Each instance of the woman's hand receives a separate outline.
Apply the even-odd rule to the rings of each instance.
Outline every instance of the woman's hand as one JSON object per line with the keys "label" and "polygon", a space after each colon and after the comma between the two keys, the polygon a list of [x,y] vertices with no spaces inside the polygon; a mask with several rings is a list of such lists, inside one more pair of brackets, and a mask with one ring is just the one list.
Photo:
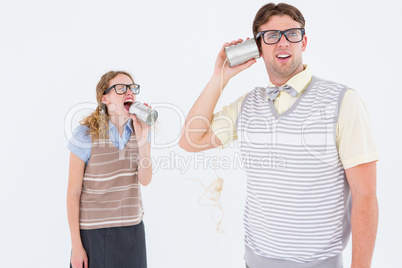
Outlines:
{"label": "woman's hand", "polygon": [[82,246],[75,248],[73,247],[72,251],[71,260],[71,264],[72,268],[88,268],[88,260],[87,255],[85,250]]}
{"label": "woman's hand", "polygon": [[[134,114],[129,116],[133,119],[135,132],[137,140],[139,156],[138,171],[138,179],[140,183],[144,186],[148,185],[152,179],[152,162],[150,154],[151,152],[151,144],[147,142],[149,132],[151,127],[141,120],[138,120]],[[146,103],[143,104],[151,108],[153,108]]]}
{"label": "woman's hand", "polygon": [[[135,114],[131,114],[130,117],[131,119],[132,117],[135,133],[138,145],[139,148],[146,144],[148,139],[148,134],[150,130],[151,127],[141,120],[138,119]],[[152,108],[149,104],[145,103],[143,104],[147,106],[151,108]]]}

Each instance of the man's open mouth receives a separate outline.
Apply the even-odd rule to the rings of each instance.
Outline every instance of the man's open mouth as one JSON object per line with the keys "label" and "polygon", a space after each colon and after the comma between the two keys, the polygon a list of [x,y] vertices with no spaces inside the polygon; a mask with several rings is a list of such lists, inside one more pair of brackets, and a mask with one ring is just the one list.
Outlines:
{"label": "man's open mouth", "polygon": [[290,57],[290,55],[286,54],[281,54],[277,55],[277,58],[281,59],[285,59]]}

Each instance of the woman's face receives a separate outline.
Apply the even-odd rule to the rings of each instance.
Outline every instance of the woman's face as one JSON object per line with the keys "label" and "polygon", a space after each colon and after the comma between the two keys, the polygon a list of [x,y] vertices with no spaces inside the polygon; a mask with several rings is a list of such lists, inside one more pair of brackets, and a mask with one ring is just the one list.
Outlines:
{"label": "woman's face", "polygon": [[[108,112],[110,116],[120,116],[129,117],[129,108],[134,101],[135,103],[135,96],[131,90],[127,90],[123,95],[118,95],[113,87],[109,92],[102,97],[102,102],[106,104],[108,108]],[[115,78],[111,79],[109,83],[109,87],[118,84],[124,84],[126,85],[133,84],[133,81],[127,76],[123,74],[118,74]]]}

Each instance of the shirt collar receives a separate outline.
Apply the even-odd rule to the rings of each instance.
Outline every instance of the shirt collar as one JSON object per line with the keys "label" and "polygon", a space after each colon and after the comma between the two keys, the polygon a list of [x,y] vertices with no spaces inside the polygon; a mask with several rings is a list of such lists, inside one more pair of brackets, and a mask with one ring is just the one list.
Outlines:
{"label": "shirt collar", "polygon": [[[131,121],[132,123],[132,119],[130,118],[126,123],[124,127],[124,129],[128,129],[130,132],[131,134],[133,131],[133,127]],[[110,121],[109,122],[109,131],[113,130],[114,128],[117,132],[117,127]]]}
{"label": "shirt collar", "polygon": [[130,118],[127,122],[125,126],[125,128],[128,128],[131,134],[132,131],[133,133],[133,128],[132,119]]}
{"label": "shirt collar", "polygon": [[[312,72],[308,65],[303,65],[303,71],[297,74],[288,80],[286,84],[290,86],[295,89],[298,93],[301,93],[308,85],[312,79]],[[269,82],[269,86],[272,87],[278,86],[279,85],[274,85],[270,80]]]}

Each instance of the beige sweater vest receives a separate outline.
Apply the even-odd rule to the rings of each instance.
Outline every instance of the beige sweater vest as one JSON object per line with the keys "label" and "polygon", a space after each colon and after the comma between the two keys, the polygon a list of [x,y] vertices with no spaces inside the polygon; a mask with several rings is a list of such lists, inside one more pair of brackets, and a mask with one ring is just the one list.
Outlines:
{"label": "beige sweater vest", "polygon": [[141,222],[143,215],[143,207],[137,173],[139,156],[136,138],[134,132],[124,148],[120,150],[114,146],[110,139],[100,139],[93,142],[89,161],[84,172],[83,186],[80,204],[80,229],[94,229],[135,225]]}

